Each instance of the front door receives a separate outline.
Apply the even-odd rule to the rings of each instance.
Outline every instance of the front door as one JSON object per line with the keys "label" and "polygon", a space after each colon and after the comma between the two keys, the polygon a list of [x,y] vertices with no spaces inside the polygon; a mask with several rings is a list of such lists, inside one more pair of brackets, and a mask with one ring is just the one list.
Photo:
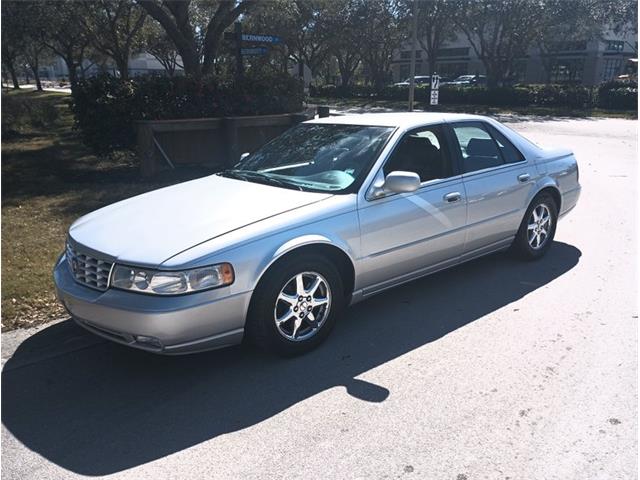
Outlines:
{"label": "front door", "polygon": [[359,203],[359,217],[361,232],[361,272],[359,276],[365,295],[398,283],[455,263],[462,253],[465,237],[464,229],[466,222],[466,196],[462,179],[452,159],[443,127],[431,125],[410,131],[402,137],[378,174],[378,180],[393,171],[408,171],[417,173],[421,180],[421,186],[416,192],[384,195],[380,198],[367,198]]}

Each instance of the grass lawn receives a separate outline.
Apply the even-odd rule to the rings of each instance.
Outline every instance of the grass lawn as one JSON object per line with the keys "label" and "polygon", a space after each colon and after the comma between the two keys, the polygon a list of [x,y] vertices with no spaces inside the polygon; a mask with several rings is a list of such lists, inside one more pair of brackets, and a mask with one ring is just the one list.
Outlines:
{"label": "grass lawn", "polygon": [[122,152],[108,158],[96,157],[80,142],[78,134],[73,128],[73,118],[68,106],[69,94],[25,91],[2,92],[3,116],[8,115],[7,105],[13,99],[36,103],[41,102],[47,103],[58,109],[59,117],[42,126],[22,125],[18,132],[2,133],[2,227],[1,231],[2,305],[1,323],[3,330],[32,326],[65,316],[64,309],[56,302],[51,269],[62,250],[69,225],[80,216],[105,205],[159,187],[204,174],[188,170],[168,174],[152,181],[141,180],[134,155]]}
{"label": "grass lawn", "polygon": [[[622,110],[582,109],[572,109],[561,107],[541,107],[537,106],[523,107],[497,107],[477,105],[439,105],[434,107],[421,102],[416,102],[415,106],[417,110],[488,115],[507,114],[555,117],[596,117],[619,118],[638,119],[638,114],[637,110],[628,111]],[[337,98],[309,97],[308,104],[322,105],[344,109],[385,109],[402,111],[407,109],[408,101],[392,100],[375,100],[364,98],[347,98],[343,99]]]}

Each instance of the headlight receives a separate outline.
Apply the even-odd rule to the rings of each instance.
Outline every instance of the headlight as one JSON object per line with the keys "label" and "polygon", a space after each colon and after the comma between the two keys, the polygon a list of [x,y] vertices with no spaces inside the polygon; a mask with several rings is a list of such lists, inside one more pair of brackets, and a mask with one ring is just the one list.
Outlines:
{"label": "headlight", "polygon": [[165,295],[175,295],[205,290],[228,285],[234,282],[234,272],[232,267],[228,262],[216,265],[181,271],[159,271],[121,265],[116,265],[112,271],[111,285],[115,288],[150,294]]}

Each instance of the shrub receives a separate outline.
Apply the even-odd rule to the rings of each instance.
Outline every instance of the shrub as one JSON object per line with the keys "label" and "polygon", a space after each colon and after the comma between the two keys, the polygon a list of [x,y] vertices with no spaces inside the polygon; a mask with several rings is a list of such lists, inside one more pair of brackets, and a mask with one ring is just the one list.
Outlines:
{"label": "shrub", "polygon": [[263,72],[248,76],[237,82],[222,81],[212,77],[205,78],[152,76],[138,77],[125,81],[111,76],[105,75],[79,82],[73,93],[73,109],[78,127],[85,143],[100,153],[122,148],[134,147],[136,133],[135,122],[141,120],[154,120],[192,118],[204,118],[243,115],[259,115],[295,112],[302,110],[303,92],[301,81],[287,74]]}
{"label": "shrub", "polygon": [[[480,86],[469,86],[461,87],[450,85],[444,85],[440,87],[439,104],[480,105],[522,107],[530,106],[561,107],[576,109],[587,109],[597,107],[619,109],[635,109],[637,104],[637,83],[610,82],[599,87],[590,87],[566,84],[518,85],[507,87],[488,88]],[[408,100],[408,86],[388,86],[376,92],[372,87],[360,86],[340,87],[332,86],[313,87],[310,91],[311,96],[319,96],[331,98],[350,98],[367,96],[382,100]],[[415,101],[429,103],[430,85],[419,85],[415,91]]]}
{"label": "shrub", "polygon": [[598,90],[598,106],[605,108],[625,110],[634,110],[637,108],[638,96],[637,83],[633,82],[628,83],[612,81],[602,84]]}

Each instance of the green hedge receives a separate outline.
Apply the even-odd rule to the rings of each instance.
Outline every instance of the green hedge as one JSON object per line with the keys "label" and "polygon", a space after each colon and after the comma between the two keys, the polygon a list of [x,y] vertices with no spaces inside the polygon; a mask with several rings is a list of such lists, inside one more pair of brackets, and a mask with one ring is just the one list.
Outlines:
{"label": "green hedge", "polygon": [[287,74],[261,72],[255,75],[247,76],[238,82],[226,82],[211,78],[205,78],[153,76],[138,77],[128,80],[123,80],[107,75],[103,75],[80,82],[74,90],[72,107],[75,115],[76,122],[85,143],[100,154],[116,149],[134,147],[136,133],[135,122],[141,120],[151,120],[275,114],[295,112],[302,110],[304,95],[301,81]]}
{"label": "green hedge", "polygon": [[[604,108],[622,110],[635,110],[637,106],[637,83],[610,82],[597,87],[589,87],[577,85],[517,85],[510,87],[500,87],[491,89],[477,86],[459,87],[444,85],[440,87],[439,104],[456,104],[521,107],[530,106],[561,107],[577,109]],[[334,98],[367,98],[385,100],[406,100],[408,96],[408,86],[390,86],[377,91],[372,87],[364,86],[343,87],[325,86],[323,87],[311,87],[310,92],[311,96]],[[419,102],[428,102],[430,94],[429,85],[416,86],[415,99]]]}

